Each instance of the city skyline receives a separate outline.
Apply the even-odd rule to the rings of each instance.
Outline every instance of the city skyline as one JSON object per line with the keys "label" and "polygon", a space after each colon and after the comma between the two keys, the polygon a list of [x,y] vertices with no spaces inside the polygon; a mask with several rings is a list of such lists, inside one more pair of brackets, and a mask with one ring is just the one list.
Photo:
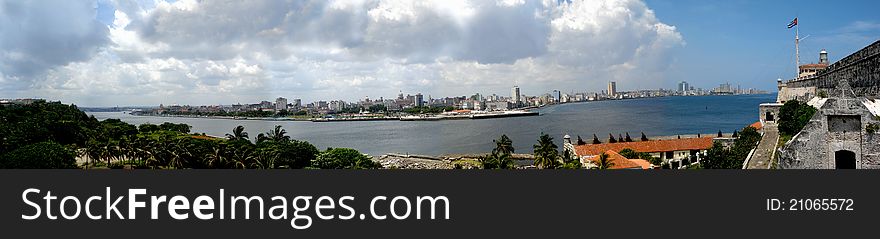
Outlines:
{"label": "city skyline", "polygon": [[62,3],[4,1],[0,5],[0,96],[4,98],[45,98],[89,106],[181,104],[205,105],[268,100],[281,96],[310,102],[335,99],[353,101],[366,97],[388,97],[402,91],[439,97],[469,95],[476,92],[503,95],[514,85],[520,86],[524,95],[540,95],[562,89],[562,93],[602,91],[613,80],[621,91],[645,89],[674,89],[681,80],[707,89],[726,82],[739,82],[742,87],[775,91],[775,79],[794,77],[793,32],[784,27],[795,15],[801,17],[801,34],[813,37],[801,43],[801,56],[805,63],[817,61],[818,49],[828,49],[832,63],[880,36],[880,25],[876,16],[865,10],[878,3],[827,6],[815,1],[811,8],[789,7],[789,2],[728,2],[644,0],[571,1],[302,1],[289,4],[275,1],[237,3],[182,1],[100,1]]}

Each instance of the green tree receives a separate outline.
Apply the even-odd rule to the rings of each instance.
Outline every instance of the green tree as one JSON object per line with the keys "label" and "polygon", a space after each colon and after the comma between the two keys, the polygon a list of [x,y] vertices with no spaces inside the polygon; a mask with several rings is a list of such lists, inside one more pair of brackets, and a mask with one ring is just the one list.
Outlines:
{"label": "green tree", "polygon": [[233,129],[232,134],[226,134],[227,139],[232,140],[248,140],[248,133],[244,131],[244,127],[240,125]]}
{"label": "green tree", "polygon": [[191,128],[192,127],[186,124],[177,124],[169,122],[165,122],[158,126],[162,130],[170,131],[174,131],[186,134],[190,133]]}
{"label": "green tree", "polygon": [[786,102],[780,109],[778,124],[778,128],[781,135],[792,136],[798,133],[808,123],[810,119],[817,110],[805,103],[794,100]]}
{"label": "green tree", "polygon": [[647,161],[654,165],[660,166],[662,164],[662,160],[659,158],[651,156],[651,154],[644,152],[638,152],[634,150],[627,148],[623,149],[618,153],[620,154],[626,158],[631,159],[642,159]]}
{"label": "green tree", "polygon": [[331,148],[321,153],[320,153],[312,163],[312,167],[324,169],[374,169],[382,167],[379,163],[372,160],[370,158],[356,150],[347,148]]}
{"label": "green tree", "polygon": [[515,149],[512,145],[512,142],[510,138],[504,134],[498,139],[493,141],[496,145],[492,152],[494,154],[505,155],[503,154],[509,155],[513,154]]}
{"label": "green tree", "polygon": [[291,137],[286,135],[286,130],[282,129],[281,125],[276,125],[272,131],[267,131],[266,136],[269,140],[277,142],[280,142],[289,141]]}
{"label": "green tree", "polygon": [[559,167],[559,161],[558,146],[553,142],[553,138],[547,134],[542,132],[538,140],[538,144],[533,146],[534,150],[535,159],[534,164],[540,169],[553,169]]}
{"label": "green tree", "polygon": [[273,153],[275,158],[271,161],[275,164],[273,168],[284,168],[299,169],[309,167],[312,161],[316,159],[317,156],[320,152],[316,147],[309,143],[304,141],[290,140],[286,141],[268,141],[256,144],[257,149],[263,151],[269,151]]}
{"label": "green tree", "polygon": [[563,150],[562,159],[563,159],[563,163],[560,168],[565,169],[578,169],[582,168],[582,165],[577,157],[573,155],[567,150]]}
{"label": "green tree", "polygon": [[482,165],[483,169],[511,169],[515,167],[515,165],[512,159],[510,154],[499,154],[493,152],[492,154],[485,156],[480,157],[479,160]]}
{"label": "green tree", "polygon": [[596,162],[595,161],[596,165],[595,169],[603,170],[607,169],[611,169],[614,165],[614,163],[609,159],[609,155],[605,153],[599,154],[599,158]]}
{"label": "green tree", "polygon": [[67,148],[55,142],[47,141],[24,146],[0,156],[0,168],[17,169],[68,169],[77,168],[74,151]]}

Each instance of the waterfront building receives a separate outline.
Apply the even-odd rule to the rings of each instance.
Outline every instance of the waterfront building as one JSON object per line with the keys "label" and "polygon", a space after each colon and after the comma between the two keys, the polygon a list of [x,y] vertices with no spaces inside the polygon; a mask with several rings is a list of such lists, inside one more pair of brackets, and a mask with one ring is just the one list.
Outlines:
{"label": "waterfront building", "polygon": [[274,107],[273,102],[265,101],[261,101],[257,107],[260,110],[264,110],[268,109],[270,110],[274,110]]}
{"label": "waterfront building", "polygon": [[512,103],[505,101],[490,101],[485,103],[486,107],[484,108],[488,111],[501,111],[510,109],[510,104]]}
{"label": "waterfront building", "polygon": [[731,87],[731,84],[729,83],[723,83],[718,86],[720,87],[715,88],[713,91],[714,94],[723,95],[735,94],[735,89]]}
{"label": "waterfront building", "polygon": [[330,111],[338,112],[344,110],[346,107],[346,102],[339,100],[333,100],[335,101],[331,101],[328,106]]}
{"label": "waterfront building", "polygon": [[292,105],[294,109],[297,109],[302,108],[301,99],[293,99]]}
{"label": "waterfront building", "polygon": [[284,110],[288,110],[288,103],[287,99],[282,97],[278,97],[276,100],[275,105],[275,110],[278,111]]}
{"label": "waterfront building", "polygon": [[515,106],[515,107],[519,105],[522,101],[520,90],[521,89],[517,86],[514,86],[511,90],[511,104],[512,102]]}
{"label": "waterfront building", "polygon": [[680,81],[678,85],[678,91],[685,93],[691,89],[686,81]]}
{"label": "waterfront building", "polygon": [[617,93],[617,91],[616,82],[612,81],[608,83],[607,95],[610,97],[616,97]]}
{"label": "waterfront building", "polygon": [[421,93],[417,93],[413,98],[413,106],[417,107],[421,107],[424,106],[424,101],[423,96]]}

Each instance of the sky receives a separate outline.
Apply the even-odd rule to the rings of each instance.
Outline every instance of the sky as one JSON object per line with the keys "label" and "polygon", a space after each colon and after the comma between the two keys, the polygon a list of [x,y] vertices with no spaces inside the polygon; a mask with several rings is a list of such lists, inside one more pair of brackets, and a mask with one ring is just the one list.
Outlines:
{"label": "sky", "polygon": [[0,98],[42,98],[85,106],[142,106],[164,104],[208,105],[257,102],[282,97],[310,102],[320,100],[356,100],[420,93],[433,98],[470,95],[474,93],[508,95],[512,86],[519,85],[525,95],[537,95],[558,90],[565,92],[599,92],[612,80],[620,90],[672,88],[681,80],[695,87],[709,89],[723,83],[774,91],[777,78],[789,79],[795,75],[794,30],[785,27],[795,17],[799,17],[802,63],[817,62],[820,49],[828,50],[832,62],[880,39],[880,16],[871,10],[880,8],[880,1],[615,0],[297,0],[207,1],[123,0],[46,0],[40,1],[0,0]]}

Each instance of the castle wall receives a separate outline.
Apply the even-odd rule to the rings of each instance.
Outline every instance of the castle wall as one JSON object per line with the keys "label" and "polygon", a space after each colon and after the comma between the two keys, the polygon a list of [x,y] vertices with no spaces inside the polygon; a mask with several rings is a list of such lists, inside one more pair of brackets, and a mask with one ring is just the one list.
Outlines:
{"label": "castle wall", "polygon": [[862,169],[880,169],[880,133],[867,133],[866,126],[870,123],[878,123],[877,119],[869,112],[860,99],[852,98],[834,98],[827,101],[804,128],[790,141],[785,144],[779,153],[779,167],[785,169],[835,169],[835,152],[845,150],[855,153],[856,167]]}

